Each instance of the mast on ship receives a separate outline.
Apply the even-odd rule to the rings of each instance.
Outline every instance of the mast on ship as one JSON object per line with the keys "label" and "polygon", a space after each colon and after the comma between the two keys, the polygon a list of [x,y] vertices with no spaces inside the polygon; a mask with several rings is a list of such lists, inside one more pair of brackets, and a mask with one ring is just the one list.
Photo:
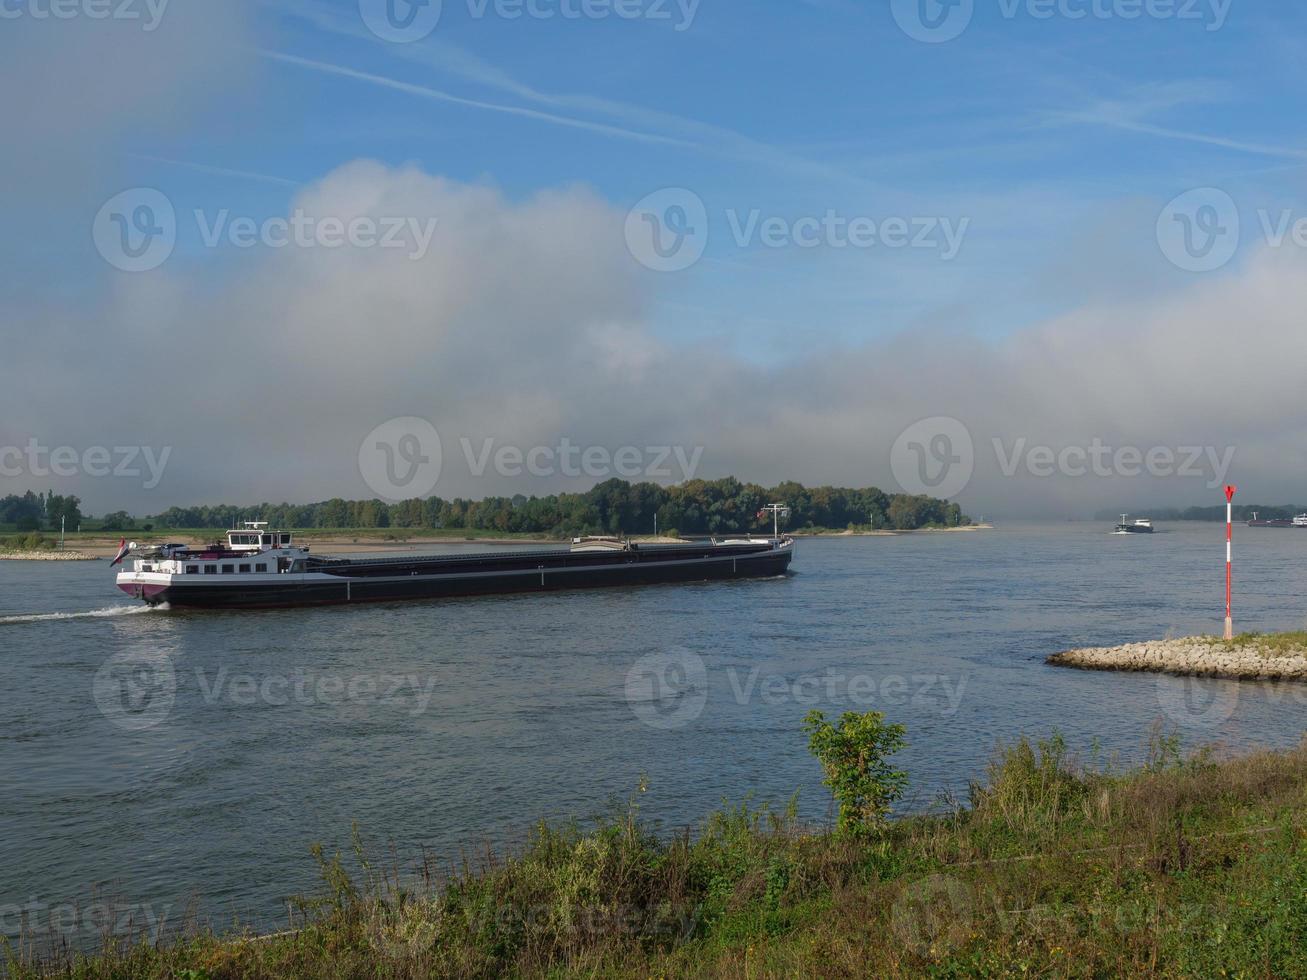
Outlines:
{"label": "mast on ship", "polygon": [[781,516],[788,518],[791,512],[787,504],[783,503],[774,503],[765,506],[761,509],[758,516],[760,517],[764,514],[769,512],[773,515],[774,535],[775,540],[779,540],[779,520]]}

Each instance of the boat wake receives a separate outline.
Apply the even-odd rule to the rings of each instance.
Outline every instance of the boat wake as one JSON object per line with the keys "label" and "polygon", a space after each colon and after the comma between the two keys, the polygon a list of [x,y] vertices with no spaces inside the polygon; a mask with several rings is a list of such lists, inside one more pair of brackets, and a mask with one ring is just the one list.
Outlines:
{"label": "boat wake", "polygon": [[41,622],[95,618],[107,618],[143,614],[158,610],[167,610],[167,604],[157,606],[137,605],[122,605],[81,612],[61,612],[0,616],[0,626],[26,624]]}

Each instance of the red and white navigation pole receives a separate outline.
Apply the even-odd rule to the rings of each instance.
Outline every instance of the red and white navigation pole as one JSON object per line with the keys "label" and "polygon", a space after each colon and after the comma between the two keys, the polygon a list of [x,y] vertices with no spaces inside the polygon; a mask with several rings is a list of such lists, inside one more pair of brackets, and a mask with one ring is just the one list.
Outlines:
{"label": "red and white navigation pole", "polygon": [[1227,534],[1226,589],[1225,623],[1224,638],[1228,641],[1233,639],[1232,605],[1232,502],[1237,490],[1237,486],[1227,486],[1225,490],[1227,501]]}

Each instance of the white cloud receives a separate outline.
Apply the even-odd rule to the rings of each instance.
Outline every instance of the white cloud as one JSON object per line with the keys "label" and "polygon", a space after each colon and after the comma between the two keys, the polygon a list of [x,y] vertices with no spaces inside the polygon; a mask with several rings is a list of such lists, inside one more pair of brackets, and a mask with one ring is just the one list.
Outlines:
{"label": "white cloud", "polygon": [[[991,442],[1072,445],[1238,447],[1235,476],[1251,495],[1268,501],[1301,498],[1301,367],[1307,340],[1297,322],[1307,294],[1299,255],[1263,253],[1237,275],[1200,281],[1164,299],[1104,301],[988,345],[961,330],[920,332],[858,349],[816,345],[799,361],[768,367],[747,364],[712,344],[670,344],[645,326],[655,288],[674,296],[683,279],[649,277],[626,255],[621,236],[624,215],[584,187],[560,188],[512,202],[494,187],[459,183],[420,171],[358,160],[304,189],[290,206],[319,216],[400,215],[438,219],[438,231],[424,259],[382,249],[255,249],[247,253],[179,256],[152,274],[115,277],[111,294],[94,297],[86,311],[44,309],[26,312],[23,357],[0,366],[0,385],[22,396],[0,424],[0,443],[173,445],[168,474],[152,494],[112,480],[59,482],[100,510],[121,506],[152,512],[176,503],[369,495],[355,467],[360,438],[388,418],[413,415],[433,420],[445,441],[440,496],[552,492],[570,485],[563,479],[472,477],[462,459],[459,439],[522,447],[558,444],[705,447],[700,475],[893,487],[888,451],[901,429],[923,417],[952,415],[968,425],[977,446],[977,473],[961,500],[972,511],[1013,515],[1082,514],[1118,504],[1214,501],[1201,479],[1003,478]],[[97,354],[70,361],[70,342]]]}

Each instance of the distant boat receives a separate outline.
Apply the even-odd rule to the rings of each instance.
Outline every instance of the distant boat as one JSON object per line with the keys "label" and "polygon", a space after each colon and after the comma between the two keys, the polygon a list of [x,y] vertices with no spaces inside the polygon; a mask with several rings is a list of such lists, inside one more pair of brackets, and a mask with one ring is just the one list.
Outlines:
{"label": "distant boat", "polygon": [[1118,535],[1131,534],[1150,534],[1155,533],[1151,519],[1137,519],[1132,522],[1128,522],[1128,515],[1123,514],[1120,522],[1115,528],[1113,533]]}
{"label": "distant boat", "polygon": [[1299,515],[1291,519],[1285,518],[1279,518],[1263,520],[1259,520],[1255,511],[1252,519],[1247,522],[1248,527],[1307,528],[1307,514]]}

